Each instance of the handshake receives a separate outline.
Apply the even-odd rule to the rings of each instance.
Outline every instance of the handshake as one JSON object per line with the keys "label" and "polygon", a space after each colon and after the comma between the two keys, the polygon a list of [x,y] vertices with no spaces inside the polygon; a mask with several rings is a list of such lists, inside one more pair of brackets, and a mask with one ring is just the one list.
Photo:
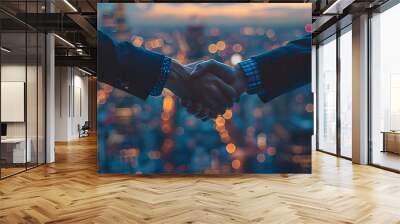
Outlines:
{"label": "handshake", "polygon": [[187,65],[182,65],[175,61],[172,62],[168,79],[165,86],[181,99],[181,103],[186,108],[188,112],[200,119],[205,120],[216,117],[224,113],[226,109],[232,107],[234,102],[238,101],[240,97],[247,89],[247,81],[245,75],[239,66],[233,67],[230,66],[211,59],[211,60],[197,62]]}

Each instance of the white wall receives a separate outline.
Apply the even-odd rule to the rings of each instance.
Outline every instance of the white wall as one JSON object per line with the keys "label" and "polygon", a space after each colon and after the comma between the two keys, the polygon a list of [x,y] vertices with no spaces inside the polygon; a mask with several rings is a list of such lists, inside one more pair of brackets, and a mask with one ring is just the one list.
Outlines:
{"label": "white wall", "polygon": [[[88,121],[88,77],[86,76],[82,76],[82,73],[79,73],[79,75],[74,74],[74,84],[73,82],[74,88],[73,96],[74,102],[74,108],[72,108],[72,113],[71,128],[72,126],[71,134],[74,138],[78,137],[79,133],[78,132],[78,127],[77,129],[78,124],[83,125],[85,121]],[[75,72],[77,71],[76,69]]]}
{"label": "white wall", "polygon": [[[7,82],[11,82],[15,81],[20,82],[26,82],[25,77],[26,79],[26,70],[27,68],[29,82],[29,86],[36,86],[36,80],[32,80],[32,78],[30,78],[30,74],[36,74],[36,67],[30,66],[25,67],[25,64],[22,65],[18,64],[5,64],[1,66],[1,81]],[[25,122],[7,122],[7,133],[8,137],[25,137]],[[37,102],[36,101],[36,88],[27,88],[27,106],[31,108],[31,109],[26,112],[31,112],[34,106],[34,111],[36,111]],[[27,113],[27,118],[29,123],[28,126],[28,136],[29,138],[30,128],[36,129],[36,121],[37,117],[36,113]],[[7,108],[1,108],[1,110],[7,110]]]}
{"label": "white wall", "polygon": [[75,68],[69,67],[56,67],[55,98],[55,141],[68,141],[76,139],[79,137],[78,129],[78,125],[83,125],[85,121],[88,121],[88,78],[81,72]]}
{"label": "white wall", "polygon": [[68,93],[69,80],[68,71],[68,67],[56,67],[55,70],[55,114],[54,112],[55,118],[55,141],[68,141],[68,119],[67,119],[69,115],[68,108],[69,107],[68,102],[69,98]]}
{"label": "white wall", "polygon": [[[44,163],[44,152],[45,148],[44,135],[45,134],[44,127],[45,123],[44,116],[44,92],[43,85],[44,87],[43,79],[44,75],[41,66],[38,67],[29,65],[26,68],[25,64],[11,63],[13,64],[3,64],[1,67],[1,82],[24,82],[26,85],[26,103],[22,108],[22,113],[26,113],[26,120],[22,122],[7,122],[7,138],[24,138],[26,135],[29,140],[30,147],[32,152],[32,161],[35,162],[37,157],[40,163]],[[13,112],[8,110],[12,110],[12,108],[1,107],[2,111]],[[21,94],[25,94],[23,89]],[[1,97],[7,97],[6,95]]]}
{"label": "white wall", "polygon": [[[25,68],[25,64],[23,65],[14,64],[11,64],[7,65],[2,65],[1,68],[1,81],[14,81],[25,82],[25,74],[26,76]],[[7,123],[7,137],[25,137],[25,122],[13,122],[11,123]],[[1,108],[1,110],[5,110],[8,108]]]}

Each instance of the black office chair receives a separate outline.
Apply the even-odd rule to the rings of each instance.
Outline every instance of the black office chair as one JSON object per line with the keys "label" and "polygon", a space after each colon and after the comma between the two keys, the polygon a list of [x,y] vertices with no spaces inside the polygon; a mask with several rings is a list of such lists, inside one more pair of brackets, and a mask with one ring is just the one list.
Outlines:
{"label": "black office chair", "polygon": [[90,125],[89,121],[85,121],[84,125],[82,126],[78,125],[79,137],[79,138],[84,137],[90,136],[89,135]]}

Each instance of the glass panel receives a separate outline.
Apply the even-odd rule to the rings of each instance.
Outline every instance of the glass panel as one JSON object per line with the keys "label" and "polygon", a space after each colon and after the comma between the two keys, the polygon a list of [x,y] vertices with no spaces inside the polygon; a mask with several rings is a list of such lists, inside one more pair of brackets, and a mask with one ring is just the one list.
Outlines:
{"label": "glass panel", "polygon": [[38,67],[38,163],[41,164],[45,163],[45,67],[45,56],[46,58],[45,49],[45,35],[39,32],[38,39],[39,37],[38,48],[38,62],[39,60]]}
{"label": "glass panel", "polygon": [[26,97],[27,109],[27,141],[28,147],[27,149],[31,151],[30,156],[31,157],[28,161],[28,167],[32,167],[37,165],[37,156],[38,158],[37,149],[37,134],[38,130],[37,109],[37,97],[38,99],[37,90],[38,90],[37,85],[37,76],[38,70],[37,65],[38,61],[37,52],[38,38],[36,32],[30,32],[26,34],[28,39],[27,54],[28,52],[27,59],[27,93]]}
{"label": "glass panel", "polygon": [[[316,97],[316,86],[317,68],[317,49],[315,45],[313,45],[312,48],[312,86],[313,98],[313,102],[317,102]],[[316,138],[317,134],[316,125],[317,117],[317,113],[315,113],[316,109],[317,103],[314,103],[313,106],[313,112],[314,110],[313,116],[313,120],[314,128],[312,138],[312,150],[316,150]]]}
{"label": "glass panel", "polygon": [[340,107],[341,135],[341,145],[340,147],[341,151],[341,155],[351,158],[352,156],[352,34],[351,30],[341,35],[340,40],[340,70]]}
{"label": "glass panel", "polygon": [[16,173],[25,170],[26,161],[30,159],[30,151],[26,151],[26,137],[25,102],[26,80],[26,32],[16,33],[1,33],[1,46],[3,50],[1,50],[1,118],[3,133],[2,131],[1,150],[1,169],[2,177],[8,176]]}
{"label": "glass panel", "polygon": [[371,127],[372,147],[372,163],[398,170],[400,170],[400,112],[399,108],[400,82],[400,64],[398,60],[398,52],[400,52],[400,45],[397,43],[400,38],[400,33],[399,29],[393,27],[398,27],[398,21],[400,21],[400,3],[392,8],[380,14],[374,15],[371,20],[372,30],[372,53],[371,96],[371,119],[372,123]]}
{"label": "glass panel", "polygon": [[[27,164],[28,168],[32,167],[37,166],[38,161],[38,143],[37,139],[38,127],[38,76],[38,35],[35,30],[29,30],[28,28],[27,33],[27,93],[26,97],[27,111],[27,150],[31,150],[30,157],[31,157]],[[38,6],[37,1],[31,1],[27,3],[27,7],[26,12],[31,13],[38,13]]]}
{"label": "glass panel", "polygon": [[318,134],[318,149],[325,151],[332,153],[336,153],[336,83],[336,39],[332,37],[332,40],[319,46],[318,51],[318,123],[319,127]]}
{"label": "glass panel", "polygon": [[[0,109],[2,113],[2,143],[0,146],[0,170],[2,179],[6,176],[10,175],[45,162],[45,76],[44,72],[45,58],[45,35],[29,29],[25,24],[10,17],[7,23],[0,23],[1,38],[1,73],[2,101]],[[0,6],[15,15],[23,17],[23,13],[43,13],[45,10],[45,0],[34,1],[1,1]],[[0,18],[4,19],[9,17],[0,12]]]}

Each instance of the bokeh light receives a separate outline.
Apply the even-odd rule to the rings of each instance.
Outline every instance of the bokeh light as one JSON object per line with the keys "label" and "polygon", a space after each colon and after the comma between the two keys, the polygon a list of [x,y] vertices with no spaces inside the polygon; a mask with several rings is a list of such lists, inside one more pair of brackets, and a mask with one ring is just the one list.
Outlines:
{"label": "bokeh light", "polygon": [[227,144],[226,148],[227,152],[231,154],[235,152],[236,150],[236,146],[232,143],[228,143],[230,144]]}
{"label": "bokeh light", "polygon": [[232,168],[235,169],[239,169],[241,167],[241,163],[240,160],[236,159],[232,161]]}
{"label": "bokeh light", "polygon": [[242,56],[240,54],[236,53],[231,56],[231,60],[230,60],[233,66],[234,65],[235,65],[242,61]]}
{"label": "bokeh light", "polygon": [[241,52],[243,48],[241,44],[237,43],[235,44],[234,44],[232,48],[233,48],[233,51],[237,53]]}

